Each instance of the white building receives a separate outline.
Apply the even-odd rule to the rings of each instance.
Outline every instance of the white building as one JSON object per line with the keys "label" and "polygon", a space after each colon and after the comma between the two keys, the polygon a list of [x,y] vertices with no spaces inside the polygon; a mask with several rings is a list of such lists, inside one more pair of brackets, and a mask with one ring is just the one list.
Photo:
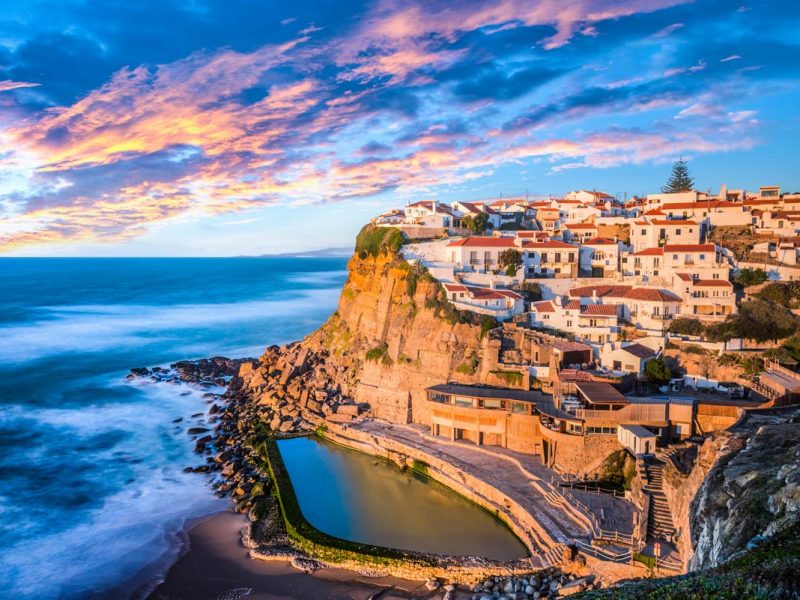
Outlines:
{"label": "white building", "polygon": [[499,320],[506,320],[524,312],[524,298],[512,290],[488,288],[451,283],[443,283],[448,298],[457,309],[470,311],[495,317]]}
{"label": "white building", "polygon": [[580,254],[580,271],[583,273],[590,273],[592,277],[604,277],[608,278],[613,277],[620,272],[620,260],[622,243],[605,238],[594,237],[587,240],[581,245]]}
{"label": "white building", "polygon": [[674,220],[642,218],[633,222],[630,233],[630,242],[634,251],[638,251],[661,246],[665,244],[698,244],[701,239],[701,226],[698,222],[691,220]]}

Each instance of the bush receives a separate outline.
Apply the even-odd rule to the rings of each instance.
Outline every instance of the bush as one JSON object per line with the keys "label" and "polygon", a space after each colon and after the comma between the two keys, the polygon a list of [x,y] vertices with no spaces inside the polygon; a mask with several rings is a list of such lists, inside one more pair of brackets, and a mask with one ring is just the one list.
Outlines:
{"label": "bush", "polygon": [[650,359],[645,365],[644,374],[647,381],[656,385],[662,385],[669,382],[671,378],[671,371],[663,357]]}
{"label": "bush", "polygon": [[[406,291],[407,295],[413,298],[416,292],[419,281],[427,274],[427,268],[418,263],[412,266],[409,265],[406,277]],[[403,260],[404,264],[409,264],[404,261]]]}
{"label": "bush", "polygon": [[697,319],[689,317],[680,317],[671,322],[667,332],[679,335],[686,335],[697,336],[702,335],[704,328],[702,323]]}
{"label": "bush", "polygon": [[388,227],[376,227],[370,224],[363,227],[356,238],[355,251],[362,260],[368,257],[376,257],[382,254],[396,254],[400,249],[405,241],[402,232],[396,228]]}
{"label": "bush", "polygon": [[366,352],[365,359],[369,362],[376,362],[383,359],[387,355],[388,349],[388,345],[389,344],[385,343],[381,345],[373,348]]}
{"label": "bush", "polygon": [[743,268],[734,278],[734,282],[744,287],[748,287],[753,285],[757,285],[764,282],[768,279],[767,273],[762,268]]}
{"label": "bush", "polygon": [[474,234],[479,235],[484,233],[486,229],[490,227],[488,215],[485,213],[481,213],[475,216],[469,215],[462,219],[462,225],[468,229]]}
{"label": "bush", "polygon": [[689,354],[696,354],[703,355],[708,354],[706,350],[700,346],[693,344],[686,344],[681,346],[682,351]]}

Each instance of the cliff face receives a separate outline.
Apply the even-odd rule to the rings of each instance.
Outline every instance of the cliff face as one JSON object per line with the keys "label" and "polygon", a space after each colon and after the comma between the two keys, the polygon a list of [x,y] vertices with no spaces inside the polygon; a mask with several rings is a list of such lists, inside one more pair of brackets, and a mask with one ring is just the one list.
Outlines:
{"label": "cliff face", "polygon": [[664,489],[671,506],[676,527],[681,533],[678,546],[691,571],[720,565],[761,536],[771,536],[800,522],[800,429],[800,409],[795,407],[759,413],[753,412],[731,430],[707,439],[699,451],[695,466],[689,474],[683,475],[671,466],[665,470]]}
{"label": "cliff face", "polygon": [[704,479],[691,506],[689,517],[694,555],[690,562],[690,568],[698,569],[719,564],[743,549],[757,536],[771,536],[790,527],[800,520],[800,409],[794,407],[787,410],[779,410],[763,413],[751,413],[742,424],[733,429],[715,465]]}
{"label": "cliff face", "polygon": [[497,364],[500,342],[487,335],[488,326],[458,321],[457,315],[444,304],[439,284],[395,255],[383,254],[377,256],[353,257],[348,264],[349,276],[340,296],[337,312],[317,331],[302,342],[314,351],[327,351],[330,360],[346,370],[347,390],[356,401],[368,403],[376,416],[395,422],[425,422],[427,415],[425,400],[425,387],[454,380],[470,383],[491,382],[490,366]]}

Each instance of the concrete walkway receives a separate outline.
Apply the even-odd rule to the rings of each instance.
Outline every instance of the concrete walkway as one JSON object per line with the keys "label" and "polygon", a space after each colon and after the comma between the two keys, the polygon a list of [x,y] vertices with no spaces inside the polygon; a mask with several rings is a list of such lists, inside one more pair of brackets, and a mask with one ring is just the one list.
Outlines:
{"label": "concrete walkway", "polygon": [[[490,446],[476,446],[467,442],[456,442],[430,436],[424,427],[412,425],[396,425],[373,419],[351,425],[351,427],[378,437],[385,437],[418,449],[444,460],[482,480],[519,504],[535,518],[554,540],[567,545],[576,539],[588,541],[592,533],[585,519],[575,513],[575,508],[554,505],[553,500],[554,487],[549,483],[554,471],[544,466],[537,457]],[[634,507],[626,500],[612,496],[588,493],[582,495],[581,501],[593,511],[606,529],[612,522],[627,525],[625,532],[629,533],[632,529]]]}

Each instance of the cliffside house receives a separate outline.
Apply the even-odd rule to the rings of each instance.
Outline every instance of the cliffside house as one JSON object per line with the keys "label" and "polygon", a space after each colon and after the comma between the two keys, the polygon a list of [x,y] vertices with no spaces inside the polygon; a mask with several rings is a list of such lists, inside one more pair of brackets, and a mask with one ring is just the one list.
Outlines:
{"label": "cliffside house", "polygon": [[718,279],[696,279],[687,273],[677,273],[673,280],[672,289],[682,296],[683,302],[681,308],[681,315],[702,318],[724,318],[737,312],[736,297],[732,283],[726,280]]}
{"label": "cliffside house", "polygon": [[531,325],[535,327],[544,327],[569,332],[580,338],[591,342],[602,343],[617,339],[619,328],[619,311],[616,305],[582,303],[578,300],[565,300],[561,297],[557,297],[552,300],[538,302],[531,305],[529,314]]}
{"label": "cliffside house", "polygon": [[452,283],[443,283],[448,299],[456,308],[492,316],[502,321],[524,312],[524,298],[513,290],[489,288]]}
{"label": "cliffside house", "polygon": [[405,224],[411,224],[423,227],[432,228],[446,228],[460,226],[460,215],[457,215],[447,204],[442,204],[435,200],[422,201],[407,205],[404,210]]}

